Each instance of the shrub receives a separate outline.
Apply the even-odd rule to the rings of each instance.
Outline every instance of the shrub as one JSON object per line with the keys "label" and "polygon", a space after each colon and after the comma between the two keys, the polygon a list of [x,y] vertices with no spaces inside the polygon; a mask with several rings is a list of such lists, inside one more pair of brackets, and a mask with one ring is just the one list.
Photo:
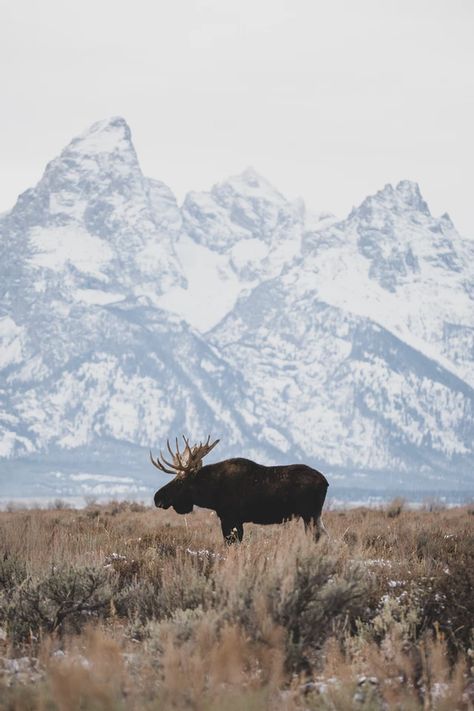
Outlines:
{"label": "shrub", "polygon": [[291,581],[285,585],[278,580],[274,580],[274,588],[270,592],[273,619],[287,632],[287,664],[296,669],[310,669],[318,658],[315,652],[321,650],[329,636],[338,632],[346,625],[349,629],[361,613],[364,597],[367,593],[367,582],[364,578],[363,570],[357,565],[350,565],[343,571],[339,571],[339,561],[328,556],[322,557],[315,548],[296,558]]}
{"label": "shrub", "polygon": [[395,518],[399,516],[402,512],[405,507],[406,503],[405,499],[402,497],[397,497],[390,502],[387,507],[386,512],[388,518]]}
{"label": "shrub", "polygon": [[0,596],[8,596],[16,587],[21,585],[26,578],[27,574],[25,562],[13,556],[7,556],[0,560]]}
{"label": "shrub", "polygon": [[38,579],[30,577],[24,578],[21,585],[10,591],[10,595],[1,597],[0,615],[5,620],[8,632],[14,643],[24,642],[36,637],[41,632],[65,631],[66,626],[71,631],[78,632],[92,616],[108,615],[112,596],[111,586],[106,572],[100,569],[86,568],[81,569],[65,567],[53,570],[47,575]]}

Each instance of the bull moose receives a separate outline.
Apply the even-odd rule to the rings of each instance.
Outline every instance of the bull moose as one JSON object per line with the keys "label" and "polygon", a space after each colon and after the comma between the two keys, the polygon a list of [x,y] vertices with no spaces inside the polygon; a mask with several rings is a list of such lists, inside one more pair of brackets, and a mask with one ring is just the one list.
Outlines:
{"label": "bull moose", "polygon": [[227,544],[243,538],[243,523],[250,522],[261,524],[275,524],[294,517],[302,517],[306,528],[313,527],[316,541],[325,530],[321,518],[321,514],[328,486],[328,482],[322,473],[303,464],[296,464],[280,466],[264,466],[244,458],[233,458],[203,466],[201,461],[219,443],[219,438],[210,444],[210,435],[204,444],[190,446],[188,439],[183,434],[184,450],[180,452],[177,437],[175,453],[167,439],[167,448],[172,460],[167,462],[162,453],[155,460],[150,450],[151,463],[161,471],[176,476],[172,481],[158,490],[153,498],[156,507],[166,509],[172,506],[178,514],[190,513],[194,505],[214,510],[220,519],[223,536]]}

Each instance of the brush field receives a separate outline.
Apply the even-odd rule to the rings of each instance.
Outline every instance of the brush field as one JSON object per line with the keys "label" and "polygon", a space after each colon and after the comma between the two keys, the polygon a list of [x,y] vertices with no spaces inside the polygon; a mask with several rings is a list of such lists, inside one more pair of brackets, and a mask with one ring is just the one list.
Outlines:
{"label": "brush field", "polygon": [[472,709],[474,701],[474,508],[445,509],[431,506],[419,511],[407,511],[400,500],[382,510],[360,509],[326,512],[324,520],[330,536],[316,544],[298,520],[279,526],[246,526],[243,544],[225,547],[216,515],[203,509],[185,517],[135,504],[119,503],[73,510],[57,502],[53,509],[0,511],[0,709],[56,711],[187,709],[198,711],[329,710],[362,709],[439,710]]}

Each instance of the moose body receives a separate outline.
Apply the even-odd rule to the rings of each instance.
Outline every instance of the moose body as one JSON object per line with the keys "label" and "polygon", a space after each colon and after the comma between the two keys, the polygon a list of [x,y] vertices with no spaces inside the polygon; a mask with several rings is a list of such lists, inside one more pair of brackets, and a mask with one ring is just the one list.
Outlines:
{"label": "moose body", "polygon": [[[302,517],[306,526],[313,526],[316,538],[325,530],[321,520],[321,514],[328,486],[326,478],[318,471],[302,464],[279,466],[264,466],[244,458],[229,459],[213,464],[202,466],[202,451],[196,446],[191,449],[187,443],[188,452],[173,455],[173,465],[162,458],[167,466],[184,465],[174,480],[157,491],[154,500],[156,507],[167,509],[171,506],[180,514],[190,513],[194,505],[214,510],[220,518],[223,536],[227,542],[233,542],[237,537],[240,542],[243,536],[243,523],[250,522],[261,524],[276,524],[295,517]],[[189,467],[193,452],[201,453],[200,466]],[[156,467],[171,473],[159,460],[152,460]],[[201,447],[209,446],[209,441]]]}

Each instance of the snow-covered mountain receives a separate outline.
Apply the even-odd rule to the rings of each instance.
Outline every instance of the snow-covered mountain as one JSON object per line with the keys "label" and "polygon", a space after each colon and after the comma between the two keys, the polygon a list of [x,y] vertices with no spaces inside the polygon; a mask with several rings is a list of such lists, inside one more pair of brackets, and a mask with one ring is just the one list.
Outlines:
{"label": "snow-covered mountain", "polygon": [[301,253],[302,236],[309,227],[317,228],[330,224],[336,219],[328,213],[307,213],[303,201],[290,202],[254,170],[249,168],[242,173],[214,186],[209,193],[191,193],[186,196],[182,208],[182,230],[175,244],[175,249],[183,266],[186,282],[169,290],[159,301],[162,306],[178,312],[197,328],[205,331],[217,324],[232,308],[240,294],[253,288],[264,280],[279,274],[285,265]]}
{"label": "snow-covered mountain", "polygon": [[[171,191],[162,183],[146,179],[142,174],[132,142],[129,128],[123,119],[115,118],[97,124],[69,144],[58,158],[49,163],[38,185],[22,194],[11,212],[4,216],[1,222],[2,238],[1,250],[2,306],[5,298],[15,309],[15,301],[26,290],[31,300],[50,289],[63,299],[100,304],[116,301],[124,292],[153,299],[173,285],[182,283],[182,275],[174,250],[175,237],[181,223],[179,211]],[[27,270],[28,276],[34,273],[34,281],[17,281]]]}
{"label": "snow-covered mountain", "polygon": [[309,213],[301,200],[290,202],[251,168],[213,187],[209,193],[189,193],[181,207],[166,184],[143,177],[125,120],[115,118],[97,124],[73,141],[47,168],[38,185],[22,194],[11,212],[0,216],[0,495],[146,492],[160,479],[147,460],[149,447],[162,447],[167,437],[184,432],[198,439],[210,432],[223,440],[212,457],[243,455],[269,462],[302,460],[325,469],[336,487],[397,490],[406,486],[428,490],[472,489],[474,485],[474,243],[459,236],[448,216],[433,218],[416,184],[404,181],[370,196],[343,221],[327,213]]}
{"label": "snow-covered mountain", "polygon": [[344,220],[325,230],[305,235],[303,254],[307,273],[317,275],[319,297],[334,305],[372,319],[439,362],[474,386],[474,240],[460,237],[447,213],[438,218],[432,216],[417,184],[404,180],[395,187],[388,185],[375,195],[369,197]]}

